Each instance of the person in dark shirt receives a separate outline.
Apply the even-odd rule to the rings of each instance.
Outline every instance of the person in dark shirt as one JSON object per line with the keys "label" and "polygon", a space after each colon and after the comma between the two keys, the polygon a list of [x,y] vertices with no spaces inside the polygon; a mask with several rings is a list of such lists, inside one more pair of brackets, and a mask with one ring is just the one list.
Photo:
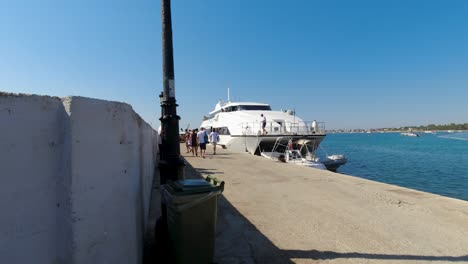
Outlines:
{"label": "person in dark shirt", "polygon": [[191,138],[192,154],[193,157],[195,155],[198,156],[198,151],[197,134],[197,129],[195,129],[192,131]]}

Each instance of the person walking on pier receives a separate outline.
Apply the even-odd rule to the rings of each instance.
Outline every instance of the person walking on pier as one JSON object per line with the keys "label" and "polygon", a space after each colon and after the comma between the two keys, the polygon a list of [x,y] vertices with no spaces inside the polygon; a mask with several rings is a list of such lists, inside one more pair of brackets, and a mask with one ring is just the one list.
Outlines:
{"label": "person walking on pier", "polygon": [[184,134],[185,139],[186,149],[186,153],[190,153],[191,151],[191,130],[186,129],[185,132],[185,136]]}
{"label": "person walking on pier", "polygon": [[208,136],[205,130],[205,128],[201,127],[200,131],[197,134],[197,140],[199,144],[200,148],[200,153],[203,159],[204,158],[205,158],[206,149],[206,145],[208,142]]}
{"label": "person walking on pier", "polygon": [[217,143],[219,140],[219,136],[218,129],[213,129],[211,133],[210,134],[210,140],[211,138],[210,142],[212,143],[213,147],[213,155],[216,155],[216,149]]}
{"label": "person walking on pier", "polygon": [[191,148],[192,154],[192,156],[198,156],[198,152],[197,135],[197,131],[195,128],[192,132],[190,139],[191,140],[191,144],[192,150]]}
{"label": "person walking on pier", "polygon": [[262,132],[265,136],[266,133],[267,135],[268,133],[265,128],[266,126],[266,117],[262,114],[261,113],[262,121],[261,120],[262,128]]}

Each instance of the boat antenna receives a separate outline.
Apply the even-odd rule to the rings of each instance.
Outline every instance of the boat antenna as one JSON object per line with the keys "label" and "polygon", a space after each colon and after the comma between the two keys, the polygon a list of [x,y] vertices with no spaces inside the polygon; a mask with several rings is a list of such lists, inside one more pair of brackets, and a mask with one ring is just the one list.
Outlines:
{"label": "boat antenna", "polygon": [[293,123],[295,124],[296,123],[295,116],[295,107],[293,107]]}
{"label": "boat antenna", "polygon": [[229,88],[230,84],[229,82],[227,90],[228,94],[227,100],[229,104],[230,101],[230,86]]}

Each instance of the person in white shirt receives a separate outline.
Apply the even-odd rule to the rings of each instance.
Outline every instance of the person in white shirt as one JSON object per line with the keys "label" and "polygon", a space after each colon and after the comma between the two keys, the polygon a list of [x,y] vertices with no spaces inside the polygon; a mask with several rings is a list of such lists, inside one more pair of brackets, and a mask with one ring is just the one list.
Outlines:
{"label": "person in white shirt", "polygon": [[318,132],[318,126],[316,121],[315,119],[312,123],[311,128],[312,126],[312,130],[314,134]]}
{"label": "person in white shirt", "polygon": [[262,119],[261,123],[262,127],[262,130],[263,134],[268,134],[268,133],[265,128],[266,126],[266,118],[262,113],[261,115]]}
{"label": "person in white shirt", "polygon": [[210,134],[210,142],[212,143],[213,147],[213,155],[216,155],[216,149],[217,143],[219,140],[219,136],[218,129],[212,129],[212,132]]}
{"label": "person in white shirt", "polygon": [[205,128],[201,127],[200,131],[197,134],[197,141],[200,147],[200,153],[203,158],[205,158],[206,149],[206,145],[208,142],[208,136],[205,130]]}

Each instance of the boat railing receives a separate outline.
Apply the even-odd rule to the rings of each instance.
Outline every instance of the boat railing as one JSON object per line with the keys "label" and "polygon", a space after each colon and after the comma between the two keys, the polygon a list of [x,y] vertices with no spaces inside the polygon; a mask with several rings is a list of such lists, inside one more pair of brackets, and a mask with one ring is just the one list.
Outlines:
{"label": "boat railing", "polygon": [[308,135],[312,134],[325,135],[325,122],[319,122],[314,121],[310,122],[308,121],[294,122],[284,122],[267,121],[265,127],[266,133],[263,131],[261,122],[246,122],[241,124],[243,133],[243,135],[265,135],[263,134],[272,135]]}

